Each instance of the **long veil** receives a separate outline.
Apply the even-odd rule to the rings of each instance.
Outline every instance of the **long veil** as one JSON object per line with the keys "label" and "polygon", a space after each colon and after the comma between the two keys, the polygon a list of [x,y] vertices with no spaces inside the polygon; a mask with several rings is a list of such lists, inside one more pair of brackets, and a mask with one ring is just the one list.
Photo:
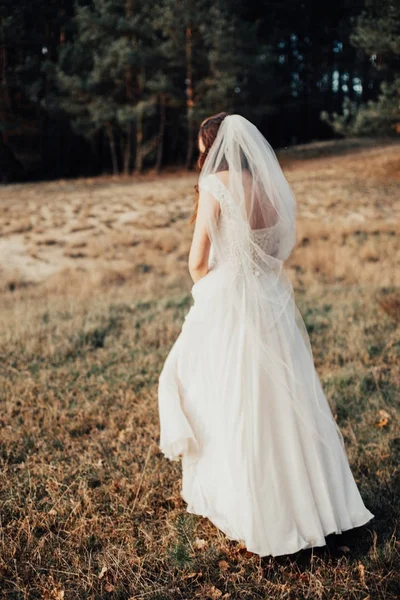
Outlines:
{"label": "long veil", "polygon": [[[258,422],[258,415],[266,414],[257,403],[268,403],[269,394],[276,394],[284,416],[288,409],[295,411],[299,421],[317,441],[329,446],[335,443],[334,429],[344,449],[343,438],[324,394],[314,366],[312,349],[304,322],[295,302],[293,287],[283,268],[283,263],[291,253],[296,241],[296,201],[272,148],[256,126],[240,115],[232,114],[223,120],[199,176],[200,201],[206,204],[208,195],[213,195],[219,202],[221,209],[218,215],[214,209],[207,212],[207,225],[211,246],[211,271],[192,286],[196,294],[215,268],[224,271],[226,311],[233,311],[235,325],[243,332],[239,358],[242,369],[246,364],[245,379],[237,377],[237,386],[246,386],[241,392],[249,409],[245,425],[247,438],[255,440],[258,435],[263,435],[263,424]],[[225,373],[220,373],[222,382]]]}

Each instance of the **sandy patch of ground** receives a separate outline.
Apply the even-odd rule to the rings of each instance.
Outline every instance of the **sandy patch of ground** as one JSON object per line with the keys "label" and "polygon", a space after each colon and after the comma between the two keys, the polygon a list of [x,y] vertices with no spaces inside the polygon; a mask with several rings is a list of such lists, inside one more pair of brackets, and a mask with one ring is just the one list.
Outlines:
{"label": "sandy patch of ground", "polygon": [[[157,176],[152,174],[126,179],[115,179],[108,177],[4,186],[0,191],[0,271],[4,289],[12,289],[32,284],[62,289],[68,282],[98,284],[121,283],[128,280],[147,287],[189,282],[187,259],[192,233],[188,221],[191,214],[196,173],[176,172]],[[285,173],[295,193],[298,204],[298,244],[287,265],[297,284],[308,284],[313,280],[390,285],[398,284],[395,266],[399,258],[400,188],[400,144],[348,141],[312,144],[283,151],[279,156]]]}

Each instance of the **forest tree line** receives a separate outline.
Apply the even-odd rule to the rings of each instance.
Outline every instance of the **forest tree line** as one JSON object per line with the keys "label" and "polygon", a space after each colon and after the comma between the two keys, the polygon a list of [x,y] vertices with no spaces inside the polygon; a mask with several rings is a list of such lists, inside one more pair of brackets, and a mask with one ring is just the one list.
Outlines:
{"label": "forest tree line", "polygon": [[158,170],[167,165],[193,166],[197,155],[196,132],[203,117],[220,111],[237,112],[254,121],[274,147],[349,134],[399,135],[400,131],[400,0],[339,0],[330,4],[311,0],[160,0],[156,3],[143,0],[0,0],[0,181],[91,175],[106,172],[130,174],[150,167]]}

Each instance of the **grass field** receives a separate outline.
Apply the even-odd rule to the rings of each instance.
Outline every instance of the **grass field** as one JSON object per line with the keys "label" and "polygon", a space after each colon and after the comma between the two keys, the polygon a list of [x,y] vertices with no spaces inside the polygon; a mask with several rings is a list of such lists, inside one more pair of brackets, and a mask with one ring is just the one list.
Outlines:
{"label": "grass field", "polygon": [[192,301],[186,260],[192,231],[188,224],[196,175],[177,172],[126,179],[103,178],[6,186],[0,189],[0,268],[1,272],[0,349],[0,597],[12,600],[34,599],[187,600],[193,599],[268,600],[327,599],[393,600],[400,597],[399,476],[400,442],[399,411],[400,365],[400,144],[353,140],[294,148],[280,154],[280,161],[298,199],[298,246],[286,265],[310,336],[317,370],[344,437],[351,466],[367,507],[377,516],[368,526],[328,538],[328,546],[284,557],[262,559],[229,540],[206,519],[187,513],[180,495],[180,464],[167,461],[158,449],[157,379]]}

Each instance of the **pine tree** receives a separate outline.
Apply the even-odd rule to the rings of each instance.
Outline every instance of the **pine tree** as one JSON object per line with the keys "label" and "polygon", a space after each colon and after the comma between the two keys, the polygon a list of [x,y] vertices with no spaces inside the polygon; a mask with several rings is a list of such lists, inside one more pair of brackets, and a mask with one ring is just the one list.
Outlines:
{"label": "pine tree", "polygon": [[158,127],[157,144],[155,160],[155,169],[159,171],[163,162],[164,154],[164,142],[166,130],[170,128],[170,137],[172,141],[172,146],[176,146],[181,131],[183,118],[185,111],[185,15],[185,0],[162,0],[157,4],[153,6],[150,20],[155,42],[152,65],[152,76],[147,88],[157,97],[157,115]]}
{"label": "pine tree", "polygon": [[[202,34],[200,29],[207,13],[210,0],[161,0],[157,8],[155,6],[153,24],[157,31],[160,38],[159,50],[160,54],[160,65],[159,78],[164,89],[160,88],[168,105],[178,108],[180,113],[185,115],[186,149],[186,155],[185,162],[187,167],[191,166],[194,149],[194,133],[196,124],[196,107],[200,97],[203,92],[204,78],[207,72],[207,59]],[[178,122],[175,130],[179,130],[181,126]]]}
{"label": "pine tree", "polygon": [[[160,50],[164,59],[162,69],[165,94],[169,104],[180,108],[185,111],[186,135],[186,156],[185,163],[188,168],[192,166],[195,149],[195,134],[201,121],[208,115],[222,111],[250,113],[252,117],[257,116],[257,112],[266,113],[271,107],[273,70],[271,65],[275,59],[269,46],[257,38],[257,24],[242,19],[230,0],[200,0],[195,3],[191,0],[180,0],[177,7],[177,0],[163,0],[158,9],[155,25],[160,30],[162,42]],[[259,103],[255,102],[253,97],[258,94]]]}
{"label": "pine tree", "polygon": [[262,19],[251,16],[246,17],[246,3],[239,5],[233,0],[221,0],[218,6],[214,4],[210,12],[209,44],[210,86],[205,98],[210,107],[217,106],[219,110],[238,112],[259,124],[265,118],[275,113],[282,90],[278,72],[278,57],[270,31],[267,31]]}
{"label": "pine tree", "polygon": [[121,154],[124,171],[129,173],[131,162],[133,129],[135,129],[135,166],[140,171],[145,157],[154,147],[154,140],[146,139],[145,120],[154,113],[156,99],[147,86],[148,76],[147,70],[151,60],[153,48],[152,31],[148,22],[149,15],[146,1],[134,0],[94,0],[91,6],[77,6],[74,20],[75,32],[71,41],[61,49],[58,66],[54,73],[60,96],[55,98],[55,103],[68,113],[76,130],[90,138],[101,132],[107,136],[109,144],[114,174],[120,172]]}
{"label": "pine tree", "polygon": [[[54,137],[48,135],[49,125],[48,115],[42,101],[49,90],[50,83],[46,78],[43,66],[46,61],[55,60],[63,25],[71,8],[71,0],[63,0],[57,3],[49,3],[44,0],[21,0],[17,3],[6,0],[0,0],[0,113],[1,153],[7,163],[14,169],[13,164],[18,166],[17,156],[21,162],[19,168],[22,172],[22,163],[28,171],[32,167],[43,170],[46,163],[56,167],[58,159]],[[57,130],[58,123],[53,122],[50,127]],[[29,144],[25,143],[28,137]]]}
{"label": "pine tree", "polygon": [[396,0],[366,0],[364,10],[358,18],[351,39],[352,43],[366,53],[384,78],[380,86],[378,97],[376,101],[370,100],[359,107],[348,98],[344,101],[342,114],[334,113],[331,119],[326,113],[324,117],[338,133],[345,135],[391,135],[400,133],[400,3]]}

